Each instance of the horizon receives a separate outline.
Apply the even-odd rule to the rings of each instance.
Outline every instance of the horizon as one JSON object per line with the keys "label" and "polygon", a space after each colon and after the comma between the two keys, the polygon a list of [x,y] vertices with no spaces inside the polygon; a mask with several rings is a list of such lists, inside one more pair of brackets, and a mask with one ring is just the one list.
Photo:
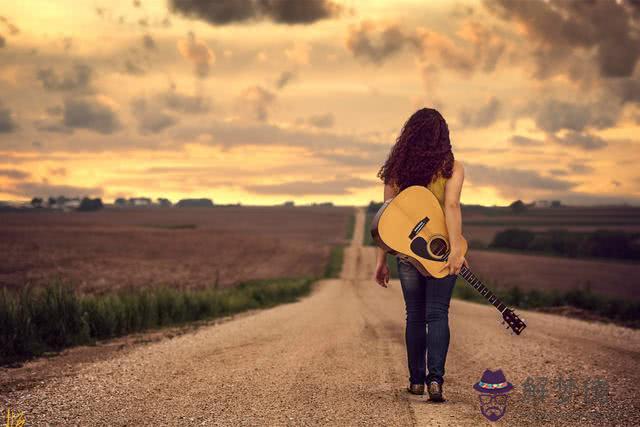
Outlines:
{"label": "horizon", "polygon": [[[504,206],[516,200],[559,200],[567,206],[640,206],[640,175],[632,166],[640,161],[640,60],[637,8],[629,1],[602,2],[576,9],[561,1],[522,3],[497,0],[404,1],[312,0],[317,7],[284,13],[275,2],[260,10],[248,2],[230,15],[198,6],[198,2],[138,1],[78,3],[63,0],[53,5],[41,0],[5,4],[0,23],[0,199],[28,200],[40,194],[94,195],[108,201],[141,193],[176,200],[215,193],[219,204],[243,202],[262,207],[290,200],[298,204],[330,202],[340,206],[361,206],[382,197],[382,182],[376,176],[408,116],[421,107],[437,108],[448,122],[454,157],[464,162],[466,174],[460,201],[465,205]],[[593,19],[606,14],[611,20]]]}

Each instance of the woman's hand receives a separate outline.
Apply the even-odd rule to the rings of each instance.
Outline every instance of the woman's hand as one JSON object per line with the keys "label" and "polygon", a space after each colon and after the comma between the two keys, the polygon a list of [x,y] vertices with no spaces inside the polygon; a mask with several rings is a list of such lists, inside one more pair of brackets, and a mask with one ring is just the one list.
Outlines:
{"label": "woman's hand", "polygon": [[388,266],[386,262],[378,263],[376,267],[375,276],[375,281],[381,286],[386,288],[389,281],[390,274]]}
{"label": "woman's hand", "polygon": [[449,275],[458,275],[461,269],[462,265],[469,267],[468,263],[465,258],[460,251],[451,251],[448,257],[448,259],[443,268],[449,268]]}

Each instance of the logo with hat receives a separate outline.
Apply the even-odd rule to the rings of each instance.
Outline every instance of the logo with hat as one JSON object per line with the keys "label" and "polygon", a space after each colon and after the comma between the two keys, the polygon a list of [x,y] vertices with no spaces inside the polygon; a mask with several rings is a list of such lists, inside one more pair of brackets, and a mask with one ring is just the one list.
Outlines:
{"label": "logo with hat", "polygon": [[503,417],[506,411],[508,397],[508,393],[514,388],[513,384],[509,383],[501,369],[494,371],[486,369],[482,375],[481,379],[472,386],[479,393],[479,397],[481,412],[489,421],[496,421]]}

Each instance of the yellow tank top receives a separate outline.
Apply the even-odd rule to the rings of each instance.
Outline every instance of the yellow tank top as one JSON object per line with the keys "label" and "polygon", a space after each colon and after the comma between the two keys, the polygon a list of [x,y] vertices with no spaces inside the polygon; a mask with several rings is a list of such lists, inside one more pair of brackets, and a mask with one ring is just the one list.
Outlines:
{"label": "yellow tank top", "polygon": [[[436,176],[431,183],[425,186],[431,190],[438,200],[442,208],[444,209],[445,187],[446,182],[447,178],[443,177],[439,171]],[[399,187],[396,183],[392,183],[397,193],[399,191]]]}

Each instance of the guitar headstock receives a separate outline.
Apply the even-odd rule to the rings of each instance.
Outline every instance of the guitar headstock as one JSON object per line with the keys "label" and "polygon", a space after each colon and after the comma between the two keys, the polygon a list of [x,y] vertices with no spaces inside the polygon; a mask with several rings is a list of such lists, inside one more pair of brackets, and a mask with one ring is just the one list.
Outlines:
{"label": "guitar headstock", "polygon": [[512,310],[507,308],[502,312],[503,319],[502,324],[507,324],[507,328],[511,328],[512,332],[518,335],[526,328],[526,324],[524,323],[524,319],[522,319]]}

